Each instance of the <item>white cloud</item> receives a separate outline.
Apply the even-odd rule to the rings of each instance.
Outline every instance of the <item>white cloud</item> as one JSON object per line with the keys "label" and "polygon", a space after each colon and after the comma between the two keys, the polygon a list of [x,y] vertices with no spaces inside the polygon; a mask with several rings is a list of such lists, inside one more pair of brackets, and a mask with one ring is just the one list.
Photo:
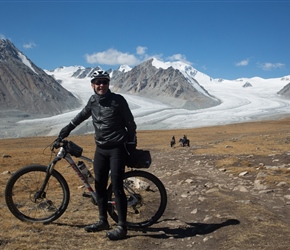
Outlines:
{"label": "white cloud", "polygon": [[85,57],[86,61],[91,64],[95,64],[95,63],[99,64],[112,65],[121,65],[125,64],[131,66],[140,63],[140,61],[135,55],[121,52],[115,49],[108,49],[108,50],[91,54],[86,54]]}
{"label": "white cloud", "polygon": [[[163,60],[163,55],[161,54],[149,55],[146,53],[147,49],[147,47],[141,46],[137,46],[136,49],[136,54],[131,54],[122,52],[112,48],[105,51],[93,53],[94,54],[85,54],[84,56],[86,61],[90,64],[113,65],[123,65],[134,66],[142,62],[151,58],[156,58],[160,60]],[[174,61],[181,61],[190,65],[192,64],[191,62],[187,61],[186,57],[184,55],[180,54],[175,54],[167,58],[167,60]]]}
{"label": "white cloud", "polygon": [[26,49],[30,49],[36,46],[37,45],[33,42],[29,42],[31,43],[27,43],[22,46]]}
{"label": "white cloud", "polygon": [[238,66],[247,66],[248,65],[250,60],[249,59],[245,59],[241,61],[236,63],[235,65]]}
{"label": "white cloud", "polygon": [[4,35],[0,33],[0,39],[6,39],[5,35]]}
{"label": "white cloud", "polygon": [[286,66],[284,65],[286,64],[280,63],[271,63],[267,62],[265,63],[258,63],[258,67],[259,67],[266,71],[269,71],[273,69],[280,69]]}
{"label": "white cloud", "polygon": [[136,53],[139,55],[144,55],[147,49],[147,47],[139,46],[136,48]]}
{"label": "white cloud", "polygon": [[175,61],[180,61],[186,63],[190,65],[192,64],[191,62],[187,61],[186,56],[181,54],[175,54],[173,55],[169,57],[168,56],[168,60]]}

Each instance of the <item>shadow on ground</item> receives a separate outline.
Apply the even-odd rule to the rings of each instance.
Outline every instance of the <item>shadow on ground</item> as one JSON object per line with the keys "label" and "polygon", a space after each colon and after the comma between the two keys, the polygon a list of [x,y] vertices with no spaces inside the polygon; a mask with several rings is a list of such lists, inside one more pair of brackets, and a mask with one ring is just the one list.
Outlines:
{"label": "shadow on ground", "polygon": [[[182,228],[180,227],[176,228],[162,227],[147,228],[139,230],[135,230],[138,232],[138,231],[142,232],[142,236],[147,236],[155,238],[164,238],[162,239],[171,238],[181,238],[192,237],[198,235],[203,235],[211,233],[223,227],[227,226],[236,225],[240,224],[240,221],[235,219],[229,219],[224,222],[220,223],[209,224],[203,223],[191,223],[185,222],[186,226],[186,227]],[[141,235],[133,235],[131,233],[129,237],[139,236]],[[161,234],[156,234],[156,233],[160,233]]]}
{"label": "shadow on ground", "polygon": [[[198,235],[202,235],[209,234],[223,227],[227,226],[236,225],[240,224],[240,221],[235,219],[229,219],[224,222],[220,223],[191,223],[185,222],[186,226],[184,227],[173,228],[165,227],[151,227],[139,229],[133,229],[129,230],[136,233],[130,233],[128,238],[140,236],[144,236],[149,237],[163,239],[172,238],[181,238],[192,237]],[[81,228],[85,227],[87,225],[60,223],[56,223],[52,223],[61,226],[67,226]],[[140,232],[140,234],[137,233]],[[165,220],[168,221],[170,220]]]}

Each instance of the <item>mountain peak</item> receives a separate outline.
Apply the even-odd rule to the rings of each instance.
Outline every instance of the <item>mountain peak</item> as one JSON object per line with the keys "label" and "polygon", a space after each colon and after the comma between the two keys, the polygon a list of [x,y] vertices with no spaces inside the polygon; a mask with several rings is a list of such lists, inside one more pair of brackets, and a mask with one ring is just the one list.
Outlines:
{"label": "mountain peak", "polygon": [[118,72],[119,71],[123,73],[125,73],[131,70],[132,68],[127,65],[122,65],[118,68]]}
{"label": "mountain peak", "polygon": [[58,114],[71,109],[77,108],[80,104],[79,100],[68,91],[61,86],[54,78],[48,75],[34,64],[8,40],[2,39],[0,42],[0,106],[2,111],[16,110],[28,114],[45,115]]}

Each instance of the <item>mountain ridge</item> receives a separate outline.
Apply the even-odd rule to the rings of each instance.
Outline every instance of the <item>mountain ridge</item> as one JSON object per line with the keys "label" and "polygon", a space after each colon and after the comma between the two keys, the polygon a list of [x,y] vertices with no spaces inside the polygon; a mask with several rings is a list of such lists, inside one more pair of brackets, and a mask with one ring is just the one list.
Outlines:
{"label": "mountain ridge", "polygon": [[2,111],[18,110],[19,112],[42,116],[59,114],[63,112],[77,108],[80,106],[79,100],[70,92],[64,88],[52,77],[39,68],[21,52],[8,40],[0,39],[0,106]]}
{"label": "mountain ridge", "polygon": [[138,65],[129,71],[116,76],[113,74],[112,80],[113,90],[117,92],[139,95],[160,101],[176,108],[197,109],[212,107],[220,104],[221,103],[218,99],[211,95],[200,85],[196,79],[192,78],[186,78],[181,70],[175,69],[171,66],[165,69],[156,67],[154,64],[155,59],[150,59]]}
{"label": "mountain ridge", "polygon": [[[212,107],[221,104],[220,100],[212,95],[200,84],[198,80],[194,78],[197,74],[203,75],[202,81],[212,81],[211,78],[199,72],[190,66],[177,61],[175,64],[182,64],[182,67],[174,67],[170,64],[167,68],[159,66],[162,64],[166,64],[154,58],[152,58],[132,68],[126,65],[122,65],[116,70],[110,69],[106,71],[111,74],[111,86],[113,91],[121,93],[127,93],[157,100],[176,108],[197,109]],[[93,72],[101,69],[99,66],[86,68],[82,66],[70,66],[65,69],[62,67],[52,70],[46,72],[54,77],[54,73],[62,70],[73,70],[71,73],[71,77],[81,79],[90,78]],[[184,70],[180,70],[183,66]]]}

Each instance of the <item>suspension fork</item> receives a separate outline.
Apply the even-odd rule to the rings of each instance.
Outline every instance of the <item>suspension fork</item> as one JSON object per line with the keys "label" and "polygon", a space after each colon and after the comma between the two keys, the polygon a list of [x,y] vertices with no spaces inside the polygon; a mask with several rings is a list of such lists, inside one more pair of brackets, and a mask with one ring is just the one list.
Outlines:
{"label": "suspension fork", "polygon": [[37,191],[36,192],[34,196],[34,200],[46,198],[46,192],[44,191],[51,176],[54,169],[55,164],[60,160],[61,160],[61,158],[57,156],[48,166],[46,171],[46,175],[44,180],[39,190]]}

